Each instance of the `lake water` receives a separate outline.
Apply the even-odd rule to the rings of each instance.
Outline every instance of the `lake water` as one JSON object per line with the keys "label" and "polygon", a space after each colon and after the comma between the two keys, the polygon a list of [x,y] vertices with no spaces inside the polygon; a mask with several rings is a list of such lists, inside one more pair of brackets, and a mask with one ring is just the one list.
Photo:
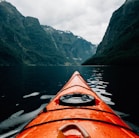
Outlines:
{"label": "lake water", "polygon": [[49,101],[62,87],[68,80],[75,71],[79,71],[80,73],[90,86],[106,103],[132,127],[135,131],[139,132],[139,106],[138,108],[139,102],[139,67],[133,67],[105,66],[53,66],[49,67],[0,67],[0,137],[2,138],[9,137],[9,135],[18,132],[26,123],[40,112],[44,105],[46,105]]}

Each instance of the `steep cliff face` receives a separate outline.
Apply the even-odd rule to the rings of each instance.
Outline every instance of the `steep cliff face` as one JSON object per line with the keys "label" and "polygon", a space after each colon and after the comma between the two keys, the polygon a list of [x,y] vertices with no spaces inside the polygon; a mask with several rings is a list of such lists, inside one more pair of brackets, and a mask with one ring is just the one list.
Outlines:
{"label": "steep cliff face", "polygon": [[72,59],[77,62],[81,64],[82,63],[87,59],[91,57],[93,53],[94,55],[96,51],[96,45],[94,45],[90,42],[89,42],[82,38],[73,34],[73,33],[69,31],[65,31],[57,30],[49,26],[45,26],[47,25],[43,26],[43,27],[47,34],[49,34],[56,48],[62,52],[68,59]]}
{"label": "steep cliff face", "polygon": [[128,64],[139,64],[139,16],[138,12],[139,6],[139,1],[137,0],[127,0],[119,9],[114,12],[112,16],[109,24],[105,34],[102,41],[98,46],[96,53],[93,57],[93,58],[88,60],[85,64]]}
{"label": "steep cliff face", "polygon": [[[79,65],[83,60],[82,54],[78,54],[81,53],[79,49],[83,47],[76,49],[77,54],[72,54],[71,55],[72,51],[67,51],[70,50],[74,47],[78,44],[72,45],[69,41],[68,45],[69,49],[65,48],[66,47],[67,47],[65,39],[71,39],[75,37],[74,35],[68,37],[68,33],[59,34],[59,33],[60,32],[55,30],[55,33],[50,32],[50,28],[49,30],[40,25],[39,21],[37,18],[29,17],[24,17],[14,6],[7,2],[4,1],[0,2],[0,65],[15,65],[19,64],[32,65]],[[84,42],[86,42],[85,46],[88,51],[93,50],[88,46],[92,45],[88,42],[84,40]],[[75,60],[76,55],[80,55],[76,57],[82,59],[80,60]],[[64,41],[58,40],[61,36]]]}
{"label": "steep cliff face", "polygon": [[41,26],[38,20],[38,19],[30,17],[25,17],[20,14],[14,6],[13,6],[9,3],[5,2],[1,2],[0,5],[0,64],[3,65],[14,65],[18,64],[35,65],[48,65],[55,64],[53,65],[60,64],[64,64],[65,62],[65,57],[54,48],[53,43],[49,37],[45,32]]}

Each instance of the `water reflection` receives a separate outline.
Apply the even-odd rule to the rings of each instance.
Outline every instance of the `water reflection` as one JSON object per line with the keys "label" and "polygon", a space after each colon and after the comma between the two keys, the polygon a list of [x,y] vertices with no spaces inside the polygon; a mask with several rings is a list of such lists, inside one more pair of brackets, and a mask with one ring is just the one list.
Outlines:
{"label": "water reflection", "polygon": [[[139,114],[138,110],[134,108],[138,105],[139,98],[137,97],[138,93],[139,71],[138,73],[139,68],[122,68],[96,67],[88,66],[82,67],[39,67],[13,68],[0,68],[0,101],[1,113],[0,117],[1,121],[0,126],[0,134],[7,133],[3,135],[0,135],[1,138],[4,138],[4,136],[15,132],[22,128],[24,124],[41,111],[42,109],[41,105],[48,102],[61,88],[67,81],[74,71],[78,70],[86,81],[87,81],[89,85],[106,103],[110,105],[113,109],[118,110],[117,114],[121,116],[127,116],[126,119],[134,123],[138,122],[138,118]],[[134,129],[139,130],[138,127],[131,125]],[[16,128],[14,131],[14,127]]]}
{"label": "water reflection", "polygon": [[115,104],[112,100],[110,96],[112,96],[112,94],[106,91],[106,88],[109,83],[110,82],[107,82],[103,80],[103,76],[104,70],[100,69],[101,68],[96,68],[96,70],[92,70],[92,74],[90,78],[88,79],[87,80],[88,83],[91,88],[96,92],[98,96],[104,100],[107,104],[111,105],[115,105]]}
{"label": "water reflection", "polygon": [[23,115],[24,111],[25,110],[21,110],[13,114],[7,119],[1,122],[0,125],[0,138],[14,138],[14,135],[20,132],[20,129],[21,131],[26,124],[27,126],[28,121],[29,122],[41,112],[46,105],[47,104],[42,104],[39,108],[31,112],[24,114]]}

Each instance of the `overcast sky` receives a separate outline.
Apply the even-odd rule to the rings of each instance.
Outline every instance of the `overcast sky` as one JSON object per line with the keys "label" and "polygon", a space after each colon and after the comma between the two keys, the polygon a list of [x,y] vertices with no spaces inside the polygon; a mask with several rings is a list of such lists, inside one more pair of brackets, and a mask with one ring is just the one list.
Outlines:
{"label": "overcast sky", "polygon": [[98,44],[100,43],[108,25],[113,12],[121,6],[125,1],[126,0],[37,0],[6,0],[16,7],[19,12],[24,16],[30,16],[38,18],[40,22],[40,24],[44,25],[48,25],[51,26],[56,29],[65,31],[66,30],[70,31],[76,35],[80,36],[94,44]]}

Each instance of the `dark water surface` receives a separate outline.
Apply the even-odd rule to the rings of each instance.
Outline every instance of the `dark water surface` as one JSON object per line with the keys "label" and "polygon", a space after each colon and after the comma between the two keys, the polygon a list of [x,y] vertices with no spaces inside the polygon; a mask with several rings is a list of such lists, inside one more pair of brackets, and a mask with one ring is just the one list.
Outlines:
{"label": "dark water surface", "polygon": [[88,83],[93,90],[113,109],[126,121],[127,121],[134,130],[139,132],[139,98],[139,67],[135,67],[103,66],[69,66],[71,67],[63,66],[53,66],[49,67],[0,67],[0,136],[4,138],[10,132],[16,131],[17,128],[20,129],[20,127],[30,119],[36,115],[41,109],[41,105],[48,103],[50,99],[57,93],[68,80],[75,71],[79,71],[83,77]]}

